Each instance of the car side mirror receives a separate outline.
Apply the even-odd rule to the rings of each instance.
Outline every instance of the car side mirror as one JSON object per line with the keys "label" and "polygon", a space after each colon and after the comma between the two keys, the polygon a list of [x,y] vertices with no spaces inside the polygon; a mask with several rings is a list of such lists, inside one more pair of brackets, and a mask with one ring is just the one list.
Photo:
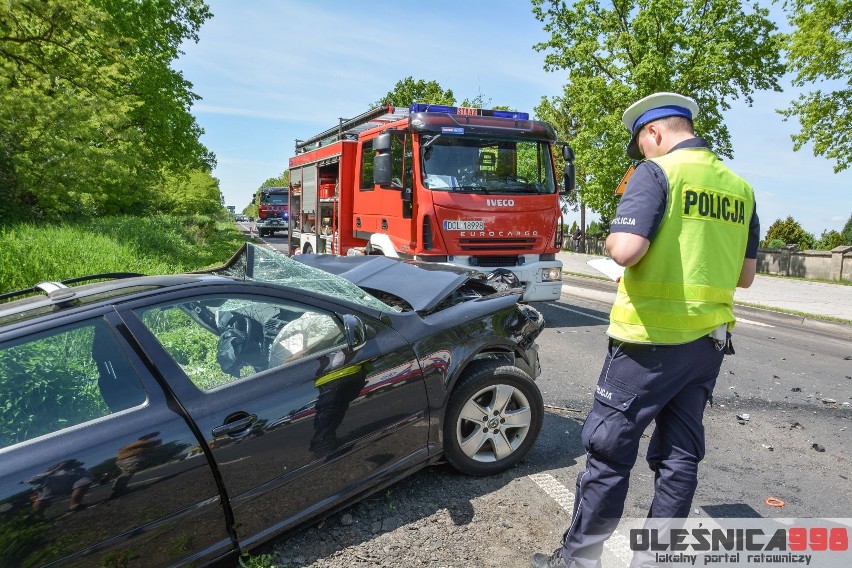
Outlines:
{"label": "car side mirror", "polygon": [[366,328],[362,320],[357,316],[350,314],[345,314],[343,317],[344,331],[348,347],[351,352],[359,351],[366,343]]}

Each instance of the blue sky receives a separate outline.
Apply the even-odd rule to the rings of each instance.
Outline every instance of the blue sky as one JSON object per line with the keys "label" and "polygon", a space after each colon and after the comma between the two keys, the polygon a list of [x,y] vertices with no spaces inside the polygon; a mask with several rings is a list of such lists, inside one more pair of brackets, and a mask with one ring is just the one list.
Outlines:
{"label": "blue sky", "polygon": [[[459,102],[480,95],[496,104],[531,113],[542,97],[561,94],[565,73],[543,71],[544,54],[531,49],[533,44],[548,39],[526,0],[435,0],[419,3],[396,0],[207,0],[214,17],[201,28],[199,43],[184,45],[185,54],[175,63],[201,98],[191,110],[205,132],[202,141],[218,158],[216,171],[227,204],[242,209],[262,182],[283,172],[293,152],[295,139],[305,139],[337,124],[339,118],[360,115],[404,77],[437,81],[444,89],[451,89]],[[784,93],[759,92],[752,107],[736,102],[725,116],[732,138],[735,157],[728,165],[751,182],[756,191],[763,234],[774,220],[791,215],[817,237],[826,229],[840,230],[852,213],[852,171],[833,174],[833,163],[813,156],[809,146],[793,153],[790,137],[798,124],[784,121],[774,110],[786,106],[797,94],[786,83]],[[587,212],[587,223],[598,218],[596,213]],[[578,212],[567,215],[568,222],[579,218]]]}

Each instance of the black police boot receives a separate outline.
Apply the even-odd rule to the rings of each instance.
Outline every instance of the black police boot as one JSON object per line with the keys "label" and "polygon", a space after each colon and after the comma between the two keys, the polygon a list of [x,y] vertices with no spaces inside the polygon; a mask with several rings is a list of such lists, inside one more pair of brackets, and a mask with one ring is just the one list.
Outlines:
{"label": "black police boot", "polygon": [[550,556],[539,553],[534,554],[532,558],[531,565],[532,568],[570,568],[571,564],[564,560],[562,556],[562,547],[558,547]]}

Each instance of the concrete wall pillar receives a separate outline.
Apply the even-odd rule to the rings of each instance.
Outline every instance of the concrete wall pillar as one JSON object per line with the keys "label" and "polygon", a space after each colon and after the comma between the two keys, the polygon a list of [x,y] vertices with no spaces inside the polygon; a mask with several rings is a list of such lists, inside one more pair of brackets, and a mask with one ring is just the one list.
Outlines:
{"label": "concrete wall pillar", "polygon": [[794,244],[790,245],[786,245],[780,249],[779,268],[779,275],[790,276],[791,268],[791,260],[792,254],[798,249],[797,245]]}
{"label": "concrete wall pillar", "polygon": [[831,256],[830,279],[839,281],[842,280],[844,256],[847,252],[852,251],[852,246],[838,246],[831,250],[832,258]]}

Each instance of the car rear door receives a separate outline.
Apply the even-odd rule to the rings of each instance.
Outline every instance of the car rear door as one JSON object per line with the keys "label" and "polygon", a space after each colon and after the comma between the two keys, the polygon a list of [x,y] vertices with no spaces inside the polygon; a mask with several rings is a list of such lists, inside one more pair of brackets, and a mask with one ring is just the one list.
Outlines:
{"label": "car rear door", "polygon": [[61,317],[0,335],[0,399],[7,403],[0,406],[0,557],[2,566],[39,566],[53,562],[78,566],[168,566],[185,563],[201,565],[236,550],[212,470],[193,431],[145,367],[137,352],[118,331],[119,317],[109,308],[84,319]]}
{"label": "car rear door", "polygon": [[410,345],[393,329],[363,312],[356,315],[365,324],[366,342],[360,350],[349,349],[342,324],[344,315],[354,313],[353,309],[310,296],[294,297],[257,285],[257,293],[246,294],[247,286],[217,286],[215,292],[171,295],[152,305],[137,305],[123,315],[131,330],[150,354],[162,348],[164,352],[158,362],[179,400],[205,437],[228,493],[240,546],[249,546],[280,529],[287,528],[425,457],[427,441],[427,401],[421,370]]}

